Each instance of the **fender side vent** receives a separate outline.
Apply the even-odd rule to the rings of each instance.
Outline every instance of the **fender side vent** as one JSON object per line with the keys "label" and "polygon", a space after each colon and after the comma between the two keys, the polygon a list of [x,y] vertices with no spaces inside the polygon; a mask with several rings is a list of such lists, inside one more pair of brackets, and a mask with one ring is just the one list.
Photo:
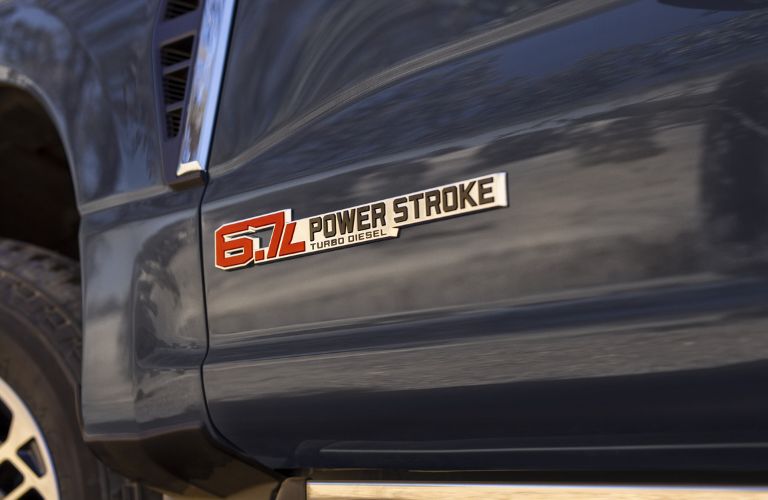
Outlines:
{"label": "fender side vent", "polygon": [[199,0],[168,0],[166,6],[164,17],[165,21],[171,19],[184,15],[197,9],[199,5]]}
{"label": "fender side vent", "polygon": [[160,46],[160,58],[162,77],[162,88],[165,118],[166,137],[170,139],[177,137],[183,116],[183,112],[189,85],[189,80],[195,37],[191,35]]}
{"label": "fender side vent", "polygon": [[[155,78],[155,90],[158,119],[156,123],[162,146],[163,179],[170,185],[175,185],[179,177],[177,173],[183,142],[186,136],[190,101],[195,74],[199,69],[199,48],[203,15],[209,7],[208,0],[160,0],[156,2],[156,22],[153,39],[154,51],[153,63]],[[185,182],[191,177],[187,176]]]}

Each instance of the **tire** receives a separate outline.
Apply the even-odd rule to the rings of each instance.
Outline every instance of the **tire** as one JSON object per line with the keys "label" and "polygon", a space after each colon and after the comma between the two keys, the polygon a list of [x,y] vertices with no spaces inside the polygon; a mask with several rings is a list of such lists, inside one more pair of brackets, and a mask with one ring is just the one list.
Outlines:
{"label": "tire", "polygon": [[[37,453],[29,454],[32,466],[27,468],[11,450],[17,446],[0,447],[0,499],[4,488],[14,496],[26,493],[28,486],[38,480],[30,476],[36,469],[45,468],[46,449],[51,457],[57,493],[47,490],[29,498],[94,499],[125,498],[147,498],[134,487],[107,470],[86,446],[81,437],[79,421],[79,401],[81,366],[81,302],[79,272],[77,263],[47,250],[23,243],[0,239],[0,441],[5,440],[3,427],[10,428],[8,415],[15,411],[17,422],[24,422],[24,405],[36,423],[41,435]],[[23,403],[10,410],[14,392]],[[19,476],[32,481],[17,487]],[[5,403],[3,400],[3,382],[6,389]]]}

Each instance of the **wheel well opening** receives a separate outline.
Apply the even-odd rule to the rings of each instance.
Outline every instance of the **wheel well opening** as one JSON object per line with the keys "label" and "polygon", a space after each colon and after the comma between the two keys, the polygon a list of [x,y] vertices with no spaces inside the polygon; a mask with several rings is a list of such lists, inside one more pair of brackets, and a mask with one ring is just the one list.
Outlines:
{"label": "wheel well opening", "polygon": [[57,130],[46,110],[34,96],[18,87],[0,86],[0,237],[23,241],[47,248],[74,259],[78,259],[78,228],[79,220],[73,183],[65,151]]}

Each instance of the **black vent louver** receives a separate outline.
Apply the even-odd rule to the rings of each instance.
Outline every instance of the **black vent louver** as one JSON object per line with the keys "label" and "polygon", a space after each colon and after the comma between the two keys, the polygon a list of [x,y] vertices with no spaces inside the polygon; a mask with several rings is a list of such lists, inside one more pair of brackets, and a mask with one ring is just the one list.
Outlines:
{"label": "black vent louver", "polygon": [[186,67],[174,71],[163,75],[163,86],[164,100],[166,105],[172,105],[183,101],[185,97],[188,80],[188,68]]}
{"label": "black vent louver", "polygon": [[194,36],[190,36],[162,46],[161,51],[161,63],[163,67],[172,66],[182,62],[191,60],[194,43]]}
{"label": "black vent louver", "polygon": [[199,0],[168,0],[165,8],[164,19],[167,20],[181,16],[194,11],[199,7]]}
{"label": "black vent louver", "polygon": [[176,137],[180,131],[182,110],[180,108],[166,112],[166,130],[167,134],[171,137]]}
{"label": "black vent louver", "polygon": [[166,133],[168,138],[175,138],[179,132],[183,109],[189,85],[190,68],[192,61],[192,48],[194,44],[194,36],[189,36],[161,47],[162,86],[166,117]]}

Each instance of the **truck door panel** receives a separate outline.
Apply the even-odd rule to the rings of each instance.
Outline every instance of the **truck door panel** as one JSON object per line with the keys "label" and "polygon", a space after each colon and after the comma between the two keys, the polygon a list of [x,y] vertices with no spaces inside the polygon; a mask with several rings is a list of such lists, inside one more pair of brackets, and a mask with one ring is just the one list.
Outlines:
{"label": "truck door panel", "polygon": [[[756,381],[768,376],[766,323],[768,288],[764,247],[768,234],[768,147],[764,131],[768,125],[768,12],[764,9],[714,10],[681,2],[570,2],[239,2],[202,208],[203,253],[210,346],[203,373],[210,414],[219,432],[249,455],[275,468],[520,469],[747,468],[766,463],[768,402]],[[402,228],[398,238],[225,271],[215,267],[214,231],[226,223],[292,208],[294,220],[496,173],[506,173],[508,207]]]}

